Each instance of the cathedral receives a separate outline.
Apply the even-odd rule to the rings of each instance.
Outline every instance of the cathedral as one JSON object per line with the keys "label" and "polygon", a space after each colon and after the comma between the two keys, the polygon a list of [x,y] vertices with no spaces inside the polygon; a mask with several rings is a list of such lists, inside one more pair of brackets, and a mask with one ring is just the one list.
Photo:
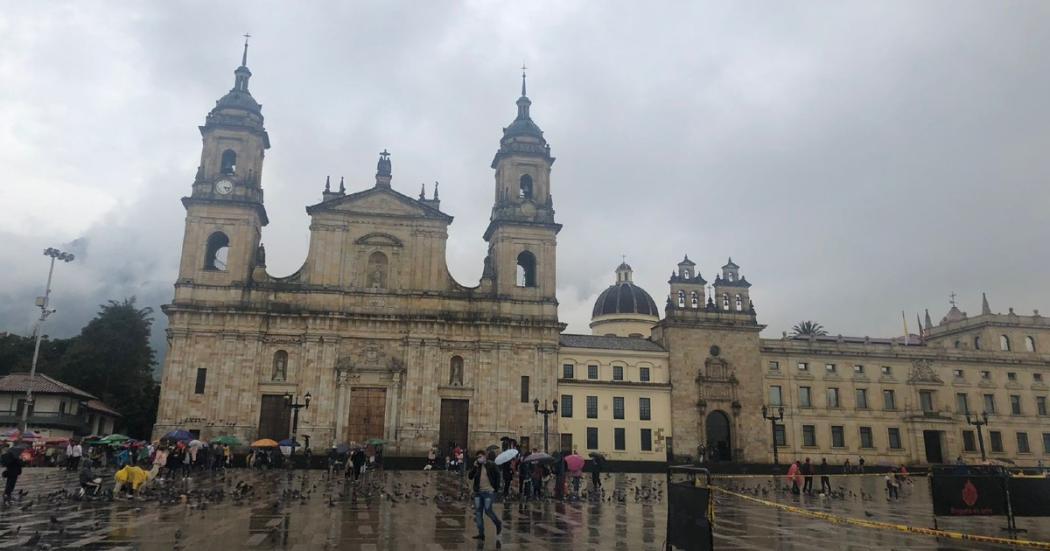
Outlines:
{"label": "cathedral", "polygon": [[179,427],[205,440],[228,434],[247,440],[295,436],[316,450],[340,443],[384,439],[387,456],[418,457],[453,443],[479,449],[510,437],[531,448],[601,452],[614,461],[655,462],[702,457],[707,461],[764,462],[808,456],[896,463],[933,463],[987,456],[1031,465],[1050,457],[1050,420],[1044,376],[1050,369],[1050,321],[1038,315],[993,314],[985,301],[981,315],[969,317],[954,305],[937,326],[927,315],[919,335],[894,339],[823,336],[764,338],[742,269],[730,259],[708,283],[687,255],[673,268],[662,304],[633,282],[633,268],[625,263],[615,268],[614,281],[595,301],[589,335],[568,334],[558,316],[556,247],[559,230],[552,197],[552,150],[531,115],[524,75],[513,121],[505,128],[493,160],[494,190],[482,276],[469,286],[453,279],[446,265],[446,244],[452,217],[442,210],[436,185],[431,196],[410,197],[394,189],[392,158],[384,151],[378,158],[374,186],[348,194],[344,182],[326,184],[320,203],[308,206],[310,238],[306,262],[290,276],[269,274],[261,235],[268,222],[263,190],[263,159],[270,145],[261,107],[250,92],[246,47],[231,90],[216,102],[201,128],[203,154],[189,195],[182,200],[186,215],[181,259],[172,302],[162,308],[170,323],[155,438]]}

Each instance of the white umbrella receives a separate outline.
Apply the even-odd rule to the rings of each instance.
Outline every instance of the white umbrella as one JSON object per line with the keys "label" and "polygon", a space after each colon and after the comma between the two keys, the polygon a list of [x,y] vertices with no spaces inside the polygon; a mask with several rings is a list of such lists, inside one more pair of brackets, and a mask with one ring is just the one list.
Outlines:
{"label": "white umbrella", "polygon": [[494,461],[496,465],[502,465],[510,461],[516,457],[520,452],[516,449],[511,448],[502,452],[496,457]]}
{"label": "white umbrella", "polygon": [[204,445],[202,441],[198,440],[193,440],[188,443],[189,447],[199,448],[203,446]]}

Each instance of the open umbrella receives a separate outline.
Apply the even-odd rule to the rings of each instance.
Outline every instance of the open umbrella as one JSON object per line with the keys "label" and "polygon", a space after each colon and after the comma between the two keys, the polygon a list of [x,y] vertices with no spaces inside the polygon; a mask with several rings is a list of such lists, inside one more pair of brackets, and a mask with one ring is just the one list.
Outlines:
{"label": "open umbrella", "polygon": [[605,457],[602,453],[598,452],[590,452],[589,455],[592,458],[596,460],[603,460],[606,458]]}
{"label": "open umbrella", "polygon": [[300,444],[293,439],[285,439],[278,442],[278,445],[284,447],[298,447]]}
{"label": "open umbrella", "polygon": [[502,465],[510,461],[520,453],[517,449],[509,449],[504,451],[497,456],[494,461],[496,465]]}
{"label": "open umbrella", "polygon": [[345,443],[341,443],[336,446],[335,447],[337,453],[342,454],[348,453],[351,449],[350,445],[349,445]]}
{"label": "open umbrella", "polygon": [[224,435],[216,438],[212,440],[212,444],[217,444],[233,446],[240,446],[244,444],[235,436],[229,435]]}
{"label": "open umbrella", "polygon": [[250,447],[255,448],[271,448],[279,446],[278,442],[271,439],[260,439],[251,443]]}
{"label": "open umbrella", "polygon": [[556,459],[546,453],[541,452],[537,452],[531,454],[524,459],[523,462],[551,462]]}
{"label": "open umbrella", "polygon": [[376,446],[380,446],[386,443],[386,441],[382,439],[376,438],[371,438],[373,439],[369,439],[366,443],[370,445]]}
{"label": "open umbrella", "polygon": [[128,436],[120,434],[112,434],[103,438],[98,441],[99,444],[114,445],[118,445],[126,442],[131,439]]}
{"label": "open umbrella", "polygon": [[188,446],[192,448],[200,448],[205,446],[205,443],[200,440],[196,439],[189,441]]}
{"label": "open umbrella", "polygon": [[579,471],[583,468],[585,461],[583,457],[577,454],[572,454],[565,457],[566,468],[570,471]]}
{"label": "open umbrella", "polygon": [[189,432],[183,429],[176,429],[166,434],[164,437],[165,438],[178,441],[188,441],[194,439],[193,435]]}

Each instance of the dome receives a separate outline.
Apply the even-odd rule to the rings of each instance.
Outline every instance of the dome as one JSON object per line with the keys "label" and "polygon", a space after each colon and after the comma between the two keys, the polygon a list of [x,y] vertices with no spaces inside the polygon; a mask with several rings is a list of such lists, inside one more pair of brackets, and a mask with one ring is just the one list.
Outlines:
{"label": "dome", "polygon": [[629,280],[621,280],[601,293],[595,303],[592,313],[592,317],[615,314],[636,314],[659,317],[659,311],[652,297],[646,291]]}

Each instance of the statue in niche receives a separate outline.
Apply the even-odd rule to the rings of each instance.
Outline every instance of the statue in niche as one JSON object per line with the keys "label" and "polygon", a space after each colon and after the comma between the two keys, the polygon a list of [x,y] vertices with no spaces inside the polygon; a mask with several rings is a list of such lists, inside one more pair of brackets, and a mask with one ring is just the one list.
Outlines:
{"label": "statue in niche", "polygon": [[449,386],[463,386],[463,359],[459,356],[453,356],[450,362],[450,369]]}
{"label": "statue in niche", "polygon": [[377,251],[373,253],[369,258],[367,270],[368,277],[367,282],[369,288],[377,289],[386,287],[386,283],[388,262],[385,254]]}

